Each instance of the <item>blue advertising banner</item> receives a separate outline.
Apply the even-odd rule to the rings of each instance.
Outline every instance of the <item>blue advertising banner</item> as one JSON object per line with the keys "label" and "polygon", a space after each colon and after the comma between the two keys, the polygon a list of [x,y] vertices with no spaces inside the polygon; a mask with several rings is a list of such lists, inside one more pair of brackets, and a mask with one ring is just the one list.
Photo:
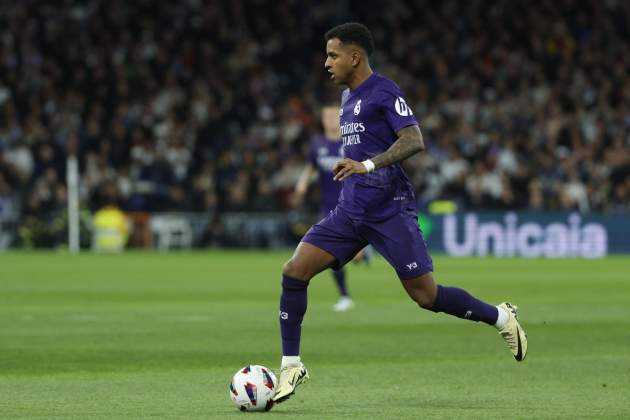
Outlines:
{"label": "blue advertising banner", "polygon": [[510,212],[506,213],[456,213],[444,215],[419,215],[420,225],[431,251],[436,252],[444,252],[452,256],[472,256],[568,258],[601,258],[611,254],[630,254],[630,215],[583,215],[576,213],[559,213]]}

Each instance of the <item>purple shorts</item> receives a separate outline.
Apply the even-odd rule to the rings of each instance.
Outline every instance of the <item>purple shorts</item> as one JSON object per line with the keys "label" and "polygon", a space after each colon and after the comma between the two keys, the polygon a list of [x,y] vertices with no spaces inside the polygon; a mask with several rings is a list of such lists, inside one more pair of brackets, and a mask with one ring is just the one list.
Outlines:
{"label": "purple shorts", "polygon": [[370,244],[392,265],[401,280],[413,278],[433,271],[432,260],[428,253],[426,243],[419,228],[415,212],[401,212],[386,220],[377,222],[370,222],[351,219],[341,208],[337,207],[323,219],[311,227],[302,240],[328,252],[337,259],[337,268],[342,267],[354,257],[359,250]]}

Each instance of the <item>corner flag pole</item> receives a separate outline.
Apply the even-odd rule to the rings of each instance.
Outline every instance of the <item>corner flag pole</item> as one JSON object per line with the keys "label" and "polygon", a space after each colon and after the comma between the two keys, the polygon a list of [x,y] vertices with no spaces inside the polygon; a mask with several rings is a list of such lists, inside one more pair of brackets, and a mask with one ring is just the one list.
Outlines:
{"label": "corner flag pole", "polygon": [[76,156],[72,155],[69,155],[67,161],[67,169],[66,174],[68,205],[68,239],[69,249],[72,254],[76,254],[80,252],[79,231],[79,185],[78,162]]}

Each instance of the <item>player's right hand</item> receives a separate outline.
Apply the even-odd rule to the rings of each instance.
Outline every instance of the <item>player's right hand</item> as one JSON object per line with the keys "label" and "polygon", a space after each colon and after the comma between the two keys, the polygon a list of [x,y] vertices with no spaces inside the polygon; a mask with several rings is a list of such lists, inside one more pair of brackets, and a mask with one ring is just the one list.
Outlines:
{"label": "player's right hand", "polygon": [[367,173],[367,170],[363,163],[346,158],[336,162],[332,170],[334,177],[332,178],[336,181],[342,181],[347,178],[354,174],[363,174]]}

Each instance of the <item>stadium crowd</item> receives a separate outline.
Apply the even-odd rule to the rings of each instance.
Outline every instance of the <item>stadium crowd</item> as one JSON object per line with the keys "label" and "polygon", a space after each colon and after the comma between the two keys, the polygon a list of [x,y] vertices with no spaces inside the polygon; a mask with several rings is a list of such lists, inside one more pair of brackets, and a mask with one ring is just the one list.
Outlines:
{"label": "stadium crowd", "polygon": [[0,3],[0,203],[20,214],[20,223],[46,220],[66,207],[65,163],[68,153],[78,156],[81,169],[81,197],[85,207],[94,211],[108,199],[101,192],[114,186],[120,206],[127,211],[202,211],[218,216],[227,211],[281,211],[289,208],[289,196],[306,161],[309,138],[319,130],[318,107],[336,94],[324,70],[324,32],[334,24],[355,19],[371,27],[378,48],[372,60],[374,68],[400,84],[421,124],[428,150],[405,163],[422,205],[441,198],[456,201],[461,209],[578,210],[582,212],[629,212],[630,204],[630,3],[623,1],[439,1],[383,2],[323,0],[308,9],[298,0],[250,0],[154,2],[150,1],[63,1],[62,6],[27,0]]}

